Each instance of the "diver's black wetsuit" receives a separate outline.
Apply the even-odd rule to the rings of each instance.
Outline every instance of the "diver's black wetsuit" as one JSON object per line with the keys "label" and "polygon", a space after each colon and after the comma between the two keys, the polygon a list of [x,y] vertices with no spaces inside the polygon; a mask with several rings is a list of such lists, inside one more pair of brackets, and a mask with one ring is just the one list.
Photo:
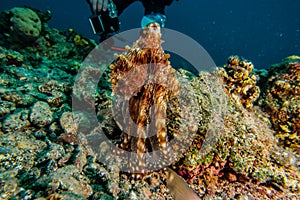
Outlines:
{"label": "diver's black wetsuit", "polygon": [[141,1],[145,9],[144,15],[147,15],[152,13],[158,13],[165,14],[164,10],[165,6],[169,5],[174,1],[172,0],[113,0],[116,5],[118,11],[118,15],[119,15],[131,4],[136,1]]}
{"label": "diver's black wetsuit", "polygon": [[[138,1],[142,2],[143,5],[145,9],[144,14],[145,15],[159,13],[164,15],[165,13],[165,6],[169,6],[174,0],[111,0],[115,3],[118,16],[120,16],[125,9],[130,5],[135,2]],[[107,33],[105,32],[100,35],[100,42],[104,40],[114,33]],[[91,3],[89,3],[91,9],[93,14],[101,14],[99,13],[94,13]],[[89,0],[86,1],[89,2]]]}

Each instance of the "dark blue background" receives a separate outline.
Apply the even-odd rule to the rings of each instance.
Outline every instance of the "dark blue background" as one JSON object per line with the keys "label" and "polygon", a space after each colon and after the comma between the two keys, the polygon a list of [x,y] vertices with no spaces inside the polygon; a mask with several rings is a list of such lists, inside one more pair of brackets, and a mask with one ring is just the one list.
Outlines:
{"label": "dark blue background", "polygon": [[[227,0],[214,0],[210,1],[192,0],[181,0],[179,1],[174,1],[172,5],[166,8],[166,12],[168,19],[167,28],[176,30],[188,35],[197,41],[205,48],[212,57],[217,65],[223,65],[226,61],[228,56],[235,54],[240,55],[252,61],[256,68],[267,68],[272,64],[280,62],[285,57],[294,54],[300,54],[300,0]],[[48,9],[52,11],[52,18],[49,23],[52,28],[63,29],[73,28],[78,32],[90,38],[96,39],[93,35],[88,20],[90,13],[89,8],[85,0],[42,0],[38,1],[28,0],[8,0],[0,2],[0,9],[3,10],[16,6],[29,5],[44,10]],[[143,15],[143,8],[141,2],[136,2],[129,7],[120,17],[122,31],[140,26],[140,21]]]}

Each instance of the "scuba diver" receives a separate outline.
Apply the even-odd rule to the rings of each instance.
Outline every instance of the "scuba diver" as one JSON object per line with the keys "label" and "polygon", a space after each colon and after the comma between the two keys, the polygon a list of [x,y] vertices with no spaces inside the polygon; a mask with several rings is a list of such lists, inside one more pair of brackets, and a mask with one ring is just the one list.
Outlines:
{"label": "scuba diver", "polygon": [[164,12],[165,6],[170,6],[173,0],[87,0],[88,3],[92,12],[92,16],[90,16],[89,20],[94,33],[100,36],[100,42],[112,35],[120,29],[119,24],[118,16],[131,4],[136,1],[141,1],[145,9],[143,17],[141,21],[141,26],[142,28],[146,27],[149,23],[155,22],[159,24],[162,28],[165,27],[166,20],[165,11]]}

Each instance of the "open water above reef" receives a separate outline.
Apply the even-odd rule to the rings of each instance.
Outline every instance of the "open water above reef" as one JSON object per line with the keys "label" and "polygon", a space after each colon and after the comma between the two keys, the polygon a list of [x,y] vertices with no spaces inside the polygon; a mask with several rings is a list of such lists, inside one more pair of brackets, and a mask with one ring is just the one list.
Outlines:
{"label": "open water above reef", "polygon": [[[232,54],[242,55],[246,58],[251,60],[258,69],[267,68],[272,64],[280,62],[280,59],[293,54],[300,55],[300,20],[299,13],[300,1],[294,0],[264,0],[244,1],[236,0],[226,1],[220,0],[208,1],[182,0],[174,1],[171,6],[166,8],[166,13],[168,18],[167,27],[181,32],[193,38],[203,46],[212,57],[217,65],[222,65],[224,61]],[[71,27],[80,33],[90,38],[95,38],[93,35],[87,19],[90,14],[89,8],[85,0],[67,0],[63,1],[55,0],[36,1],[26,0],[11,0],[9,1],[2,1],[0,5],[1,10],[8,9],[15,6],[25,5],[29,5],[43,10],[48,9],[52,11],[53,17],[49,24],[59,29],[67,29]],[[129,7],[120,17],[121,25],[121,31],[139,27],[143,12],[143,8],[140,2],[136,2]]]}

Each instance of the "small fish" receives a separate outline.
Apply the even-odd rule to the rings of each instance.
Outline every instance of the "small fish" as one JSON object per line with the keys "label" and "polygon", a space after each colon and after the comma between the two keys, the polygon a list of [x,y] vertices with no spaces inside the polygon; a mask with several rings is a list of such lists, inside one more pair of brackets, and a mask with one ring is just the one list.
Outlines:
{"label": "small fish", "polygon": [[168,173],[167,180],[167,186],[169,189],[175,200],[200,200],[200,199],[196,194],[187,184],[184,180],[183,178],[176,174],[177,173],[172,170],[173,169],[167,168],[167,175]]}

